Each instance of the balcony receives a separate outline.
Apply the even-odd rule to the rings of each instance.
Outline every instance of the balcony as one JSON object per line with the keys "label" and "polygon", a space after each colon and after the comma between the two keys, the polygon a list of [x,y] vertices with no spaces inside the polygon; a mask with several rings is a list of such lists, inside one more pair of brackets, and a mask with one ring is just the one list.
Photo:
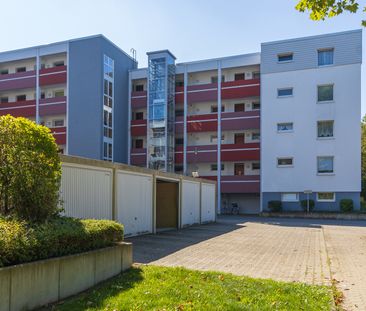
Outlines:
{"label": "balcony", "polygon": [[67,79],[67,67],[65,66],[60,66],[56,67],[41,69],[40,72],[40,76],[39,80],[40,86],[44,86],[58,84],[62,84],[66,83]]}
{"label": "balcony", "polygon": [[40,116],[66,114],[66,97],[64,96],[62,97],[56,97],[52,98],[40,99],[40,103],[39,112]]}
{"label": "balcony", "polygon": [[147,121],[146,119],[144,120],[132,120],[131,123],[131,136],[146,136],[147,134]]}
{"label": "balcony", "polygon": [[147,107],[147,92],[145,91],[140,91],[136,92],[132,92],[131,95],[131,105],[132,109],[136,109],[145,108]]}
{"label": "balcony", "polygon": [[52,133],[55,138],[57,144],[60,145],[65,145],[66,143],[66,127],[59,127],[55,128],[50,128],[51,133]]}
{"label": "balcony", "polygon": [[146,152],[146,148],[132,148],[131,150],[130,159],[131,165],[140,166],[146,166],[146,156],[147,158]]}
{"label": "balcony", "polygon": [[[221,176],[221,193],[260,193],[260,175],[232,175],[230,176]],[[202,178],[218,181],[216,176],[199,176]]]}
{"label": "balcony", "polygon": [[0,76],[0,91],[9,90],[21,89],[28,88],[35,88],[36,86],[36,71],[31,71],[23,72],[1,75]]}
{"label": "balcony", "polygon": [[259,97],[260,95],[260,80],[258,79],[253,79],[249,80],[240,80],[236,81],[224,82],[222,84],[222,99],[226,100],[227,99],[236,99],[250,97]]}
{"label": "balcony", "polygon": [[[36,100],[27,100],[25,101],[21,101],[4,103],[0,104],[0,115],[10,114],[15,117],[36,117]],[[66,97],[58,97],[54,98],[40,99],[39,110],[39,115],[42,116],[64,114],[66,114]]]}
{"label": "balcony", "polygon": [[[221,144],[221,160],[226,162],[243,161],[260,161],[260,143],[248,143],[246,144]],[[187,163],[215,163],[217,160],[217,145],[202,145],[200,146],[187,146]],[[175,149],[175,163],[183,163],[183,146],[177,146]]]}

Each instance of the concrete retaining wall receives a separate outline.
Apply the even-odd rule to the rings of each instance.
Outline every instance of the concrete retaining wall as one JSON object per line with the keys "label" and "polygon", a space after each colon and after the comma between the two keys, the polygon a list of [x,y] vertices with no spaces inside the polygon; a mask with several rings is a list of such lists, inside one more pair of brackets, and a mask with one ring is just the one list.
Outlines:
{"label": "concrete retaining wall", "polygon": [[89,288],[130,268],[132,264],[132,244],[123,242],[115,246],[78,254],[33,262],[4,268],[0,268],[0,311],[7,311],[30,310],[65,298],[76,294]]}

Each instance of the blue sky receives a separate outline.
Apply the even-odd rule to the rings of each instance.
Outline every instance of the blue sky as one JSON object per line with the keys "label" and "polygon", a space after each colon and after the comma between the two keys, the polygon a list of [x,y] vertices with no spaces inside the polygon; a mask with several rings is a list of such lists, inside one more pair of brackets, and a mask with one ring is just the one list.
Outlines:
{"label": "blue sky", "polygon": [[[139,66],[146,66],[146,52],[149,51],[168,48],[177,58],[177,62],[255,52],[260,51],[260,43],[264,42],[361,28],[362,14],[347,14],[322,22],[311,21],[307,14],[297,12],[294,7],[298,1],[286,0],[265,0],[259,1],[237,0],[142,0],[136,1],[128,0],[0,0],[2,13],[0,51],[4,51],[102,33],[127,52],[132,48],[136,49]],[[366,90],[363,86],[362,113],[366,114]],[[363,67],[363,85],[365,85],[366,77],[365,70]],[[365,45],[366,29],[364,29],[363,40]],[[362,57],[366,61],[366,47]]]}

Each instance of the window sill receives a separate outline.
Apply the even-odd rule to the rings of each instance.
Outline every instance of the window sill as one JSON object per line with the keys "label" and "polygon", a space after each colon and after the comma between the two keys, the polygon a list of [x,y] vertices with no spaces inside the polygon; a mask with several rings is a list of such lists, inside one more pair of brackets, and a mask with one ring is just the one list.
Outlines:
{"label": "window sill", "polygon": [[277,165],[278,168],[290,168],[294,167],[294,165]]}
{"label": "window sill", "polygon": [[334,100],[331,100],[327,101],[317,101],[317,104],[331,104],[335,102]]}
{"label": "window sill", "polygon": [[279,131],[277,129],[277,133],[281,134],[286,133],[292,133],[295,131],[291,130]]}
{"label": "window sill", "polygon": [[285,95],[283,96],[277,96],[278,99],[289,98],[291,98],[295,96],[293,95]]}
{"label": "window sill", "polygon": [[334,173],[317,173],[317,176],[333,176],[336,174]]}
{"label": "window sill", "polygon": [[335,137],[333,136],[331,137],[317,137],[317,140],[323,141],[324,140],[335,140]]}
{"label": "window sill", "polygon": [[322,203],[329,203],[333,202],[333,203],[337,201],[333,200],[317,200],[317,202]]}
{"label": "window sill", "polygon": [[282,61],[278,61],[277,59],[277,64],[282,64],[295,62],[292,60]]}
{"label": "window sill", "polygon": [[318,64],[318,68],[330,67],[334,66],[334,62],[333,64],[329,64],[321,65]]}

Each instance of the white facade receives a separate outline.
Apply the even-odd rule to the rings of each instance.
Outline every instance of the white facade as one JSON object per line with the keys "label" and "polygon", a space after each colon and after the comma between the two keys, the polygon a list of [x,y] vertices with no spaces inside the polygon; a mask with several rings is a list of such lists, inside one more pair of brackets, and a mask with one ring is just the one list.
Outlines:
{"label": "white facade", "polygon": [[[361,30],[351,32],[264,44],[262,46],[262,57],[266,63],[262,65],[261,84],[261,186],[262,197],[276,198],[275,194],[294,192],[302,194],[305,190],[310,190],[314,193],[323,192],[333,192],[337,198],[337,192],[348,193],[359,193],[361,188],[360,126],[361,104],[361,59]],[[333,63],[325,66],[318,66],[318,50],[325,48],[333,49],[334,58]],[[333,157],[333,173],[318,173],[317,159],[324,156]],[[333,121],[333,137],[318,137],[317,127],[319,121]],[[322,85],[333,85],[333,100],[318,102],[318,87]],[[280,63],[277,56],[282,53],[293,53],[293,60],[288,62]],[[278,123],[292,123],[294,129],[284,132],[278,131]],[[282,167],[278,165],[277,158],[293,158],[293,164]],[[292,88],[292,96],[278,96],[278,89]],[[347,42],[349,53],[344,47],[344,42]]]}

